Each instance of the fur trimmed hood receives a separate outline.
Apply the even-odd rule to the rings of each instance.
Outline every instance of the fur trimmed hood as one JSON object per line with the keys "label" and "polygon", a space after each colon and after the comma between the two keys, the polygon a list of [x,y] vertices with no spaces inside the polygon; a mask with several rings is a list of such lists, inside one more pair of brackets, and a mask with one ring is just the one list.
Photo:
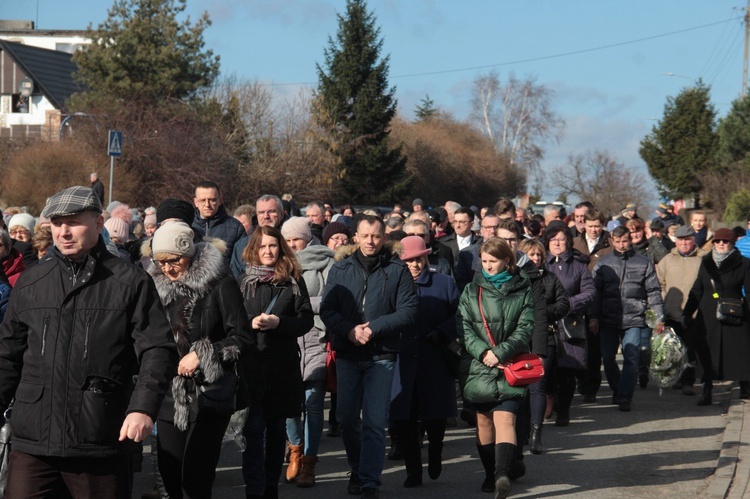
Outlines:
{"label": "fur trimmed hood", "polygon": [[[335,251],[335,255],[334,257],[336,261],[340,261],[354,254],[357,249],[359,249],[359,245],[355,243],[356,244],[345,245],[339,246]],[[393,240],[384,242],[384,247],[394,256],[398,258],[403,249],[403,247],[399,241],[391,241]]]}

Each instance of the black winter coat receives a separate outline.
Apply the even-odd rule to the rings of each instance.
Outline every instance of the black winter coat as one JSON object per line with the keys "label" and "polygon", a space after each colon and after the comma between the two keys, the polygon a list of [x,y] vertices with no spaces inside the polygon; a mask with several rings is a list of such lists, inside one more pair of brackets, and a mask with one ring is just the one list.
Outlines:
{"label": "black winter coat", "polygon": [[550,272],[542,268],[542,277],[541,281],[545,292],[546,316],[548,324],[556,326],[554,327],[548,327],[548,345],[556,345],[554,334],[557,330],[556,322],[568,315],[570,308],[570,302],[566,294],[563,284],[555,274]]}
{"label": "black winter coat", "polygon": [[[368,274],[354,253],[333,265],[329,273],[321,306],[320,315],[331,337],[332,345],[338,357],[354,360],[372,360],[373,356],[384,354],[397,354],[399,350],[400,336],[416,323],[418,311],[418,302],[415,285],[411,275],[403,262],[384,248],[373,270]],[[356,345],[348,339],[348,334],[355,326],[367,322],[373,333],[373,339],[364,345]],[[360,251],[352,246],[351,251]]]}
{"label": "black winter coat", "polygon": [[245,380],[245,388],[250,395],[247,404],[253,413],[262,410],[265,417],[274,418],[291,418],[300,416],[304,399],[303,383],[300,365],[300,351],[297,339],[309,331],[314,325],[314,317],[304,280],[300,278],[297,284],[299,288],[298,295],[294,293],[291,281],[282,284],[258,283],[253,297],[251,286],[244,290],[244,304],[251,323],[254,318],[265,312],[273,297],[278,294],[277,301],[268,313],[280,317],[280,323],[276,329],[267,331],[253,330],[257,337],[258,352],[243,360],[241,378]]}
{"label": "black winter coat", "polygon": [[697,321],[700,334],[705,334],[711,355],[713,368],[719,378],[741,381],[750,380],[750,314],[746,298],[744,302],[744,323],[737,327],[720,324],[716,318],[717,300],[713,297],[714,291],[711,281],[712,278],[720,296],[731,298],[742,298],[742,288],[750,291],[750,259],[744,258],[735,248],[718,269],[710,253],[703,257],[696,281],[691,290],[683,315],[689,318],[698,309]]}
{"label": "black winter coat", "polygon": [[594,282],[597,293],[597,298],[591,308],[590,319],[599,319],[600,327],[616,329],[641,328],[646,328],[645,313],[649,308],[653,309],[657,317],[663,317],[663,309],[660,285],[653,265],[644,255],[636,254],[632,248],[624,253],[615,251],[603,257],[597,264],[594,271]]}
{"label": "black winter coat", "polygon": [[[228,273],[224,258],[220,251],[208,242],[195,244],[195,253],[191,265],[179,280],[173,282],[152,262],[147,270],[154,280],[160,298],[165,307],[175,335],[187,334],[187,344],[192,345],[199,340],[207,340],[211,342],[215,356],[211,359],[201,359],[201,369],[206,370],[208,362],[222,363],[224,369],[234,369],[233,361],[221,362],[222,354],[232,347],[237,349],[236,355],[240,357],[250,355],[256,348],[256,336],[250,325],[238,284]],[[174,398],[170,389],[159,412],[159,419],[172,422],[175,414]],[[238,392],[239,410],[245,406],[248,396],[244,388]]]}
{"label": "black winter coat", "polygon": [[225,258],[228,265],[232,256],[235,243],[242,238],[247,236],[244,226],[237,220],[228,214],[224,206],[221,204],[216,214],[208,219],[202,218],[196,207],[192,228],[203,238],[217,238],[226,242],[227,246]]}
{"label": "black winter coat", "polygon": [[164,395],[176,371],[177,350],[153,282],[146,272],[109,253],[100,237],[97,245],[86,258],[76,276],[69,261],[55,249],[51,250],[52,257],[44,260],[23,273],[13,290],[5,319],[0,329],[0,409],[5,410],[15,395],[13,418],[13,448],[33,455],[76,457],[103,457],[133,452],[133,441],[118,442],[120,428],[127,413],[142,412],[155,419]]}

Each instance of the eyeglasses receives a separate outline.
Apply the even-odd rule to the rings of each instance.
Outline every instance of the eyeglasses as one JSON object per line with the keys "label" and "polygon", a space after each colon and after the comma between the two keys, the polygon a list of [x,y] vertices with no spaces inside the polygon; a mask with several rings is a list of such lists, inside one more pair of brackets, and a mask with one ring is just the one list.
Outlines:
{"label": "eyeglasses", "polygon": [[203,205],[208,204],[214,204],[218,203],[219,200],[216,198],[211,198],[209,199],[204,199],[196,200],[197,202],[198,203]]}
{"label": "eyeglasses", "polygon": [[177,257],[172,259],[166,260],[160,260],[152,259],[153,263],[161,268],[164,268],[167,264],[174,268],[174,267],[178,267],[181,266],[181,257]]}
{"label": "eyeglasses", "polygon": [[270,210],[256,211],[257,215],[261,216],[270,215],[275,215],[279,212],[278,211],[277,209],[268,209]]}
{"label": "eyeglasses", "polygon": [[565,238],[559,239],[561,238],[554,238],[549,240],[550,243],[562,244],[567,242],[567,239]]}
{"label": "eyeglasses", "polygon": [[12,237],[14,235],[18,235],[31,234],[29,233],[31,232],[26,229],[17,229],[9,232],[9,233]]}
{"label": "eyeglasses", "polygon": [[499,226],[500,225],[485,226],[484,225],[480,226],[482,230],[486,229],[489,229],[493,231],[496,230]]}
{"label": "eyeglasses", "polygon": [[716,244],[730,244],[732,241],[727,240],[723,239],[715,239],[712,241]]}

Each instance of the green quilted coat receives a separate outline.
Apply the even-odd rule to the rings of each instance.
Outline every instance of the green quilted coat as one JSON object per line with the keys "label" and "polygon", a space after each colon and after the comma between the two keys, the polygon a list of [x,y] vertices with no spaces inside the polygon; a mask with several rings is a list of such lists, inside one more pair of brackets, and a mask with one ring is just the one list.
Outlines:
{"label": "green quilted coat", "polygon": [[[502,363],[509,361],[517,354],[529,352],[529,346],[534,326],[534,305],[530,280],[522,271],[496,289],[488,282],[481,271],[475,274],[474,281],[465,287],[461,297],[457,314],[458,332],[464,337],[465,351],[460,361],[459,379],[466,399],[474,403],[496,402],[525,395],[526,387],[511,387],[506,381],[502,369],[486,367],[479,359],[487,349],[491,349]],[[482,306],[484,314],[497,347],[492,348],[482,321],[478,304],[478,291],[482,288]]]}

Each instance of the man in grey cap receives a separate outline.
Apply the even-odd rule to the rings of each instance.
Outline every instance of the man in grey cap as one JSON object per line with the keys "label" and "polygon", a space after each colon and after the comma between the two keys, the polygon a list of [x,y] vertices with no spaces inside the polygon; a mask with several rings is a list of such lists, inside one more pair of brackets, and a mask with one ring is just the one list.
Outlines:
{"label": "man in grey cap", "polygon": [[153,282],[146,272],[109,253],[100,235],[103,225],[101,202],[91,188],[78,186],[60,191],[48,199],[42,215],[50,219],[54,246],[50,257],[24,272],[14,288],[0,332],[0,410],[5,411],[15,397],[12,420],[13,440],[6,493],[8,497],[61,497],[66,488],[75,497],[129,498],[132,491],[132,454],[141,450],[137,443],[150,434],[164,394],[176,373],[177,359],[176,346]]}
{"label": "man in grey cap", "polygon": [[[679,383],[675,387],[682,390],[684,395],[696,395],[693,387],[695,380],[695,372],[696,350],[693,340],[693,331],[688,331],[681,322],[682,312],[687,302],[690,291],[697,278],[702,259],[708,252],[697,246],[694,229],[689,225],[684,225],[677,228],[675,235],[676,239],[675,246],[659,263],[656,270],[662,291],[665,325],[672,328],[683,340],[686,344],[688,349],[688,358],[691,365],[684,372]],[[710,367],[711,363],[705,364],[701,363]],[[707,347],[704,351],[708,353]]]}

